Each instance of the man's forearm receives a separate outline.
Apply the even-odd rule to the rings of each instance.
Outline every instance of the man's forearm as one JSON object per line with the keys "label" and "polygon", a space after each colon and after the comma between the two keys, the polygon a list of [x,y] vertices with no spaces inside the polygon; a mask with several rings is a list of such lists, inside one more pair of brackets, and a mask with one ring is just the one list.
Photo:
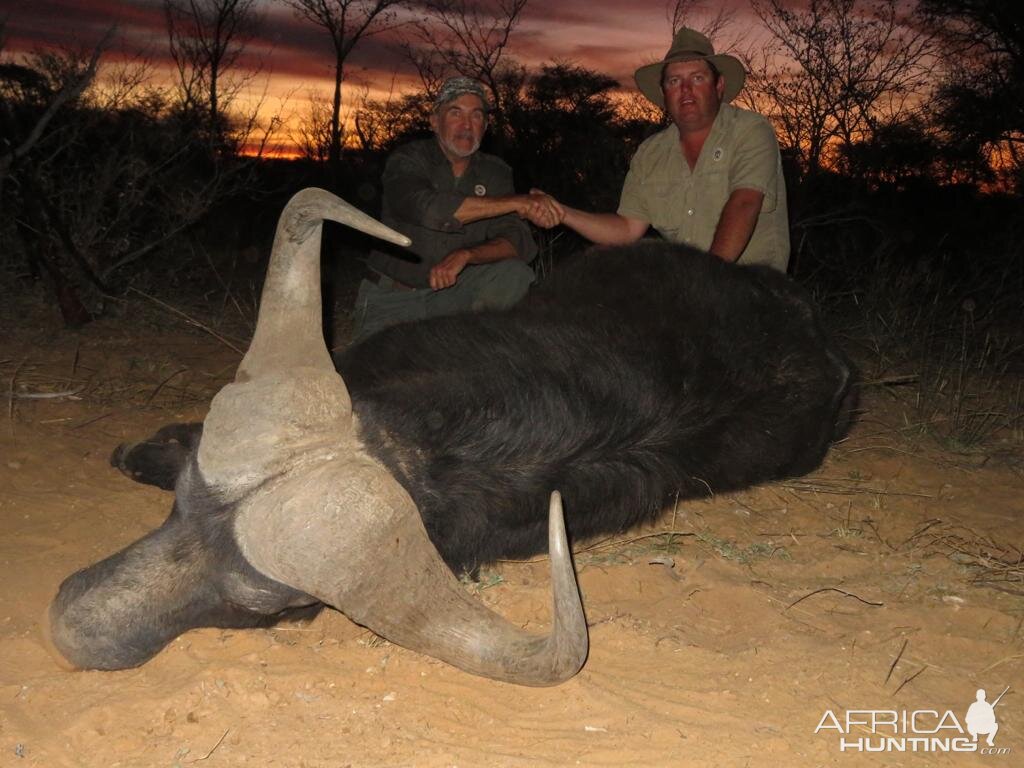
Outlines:
{"label": "man's forearm", "polygon": [[518,253],[513,245],[509,240],[499,237],[468,248],[457,249],[448,254],[443,260],[432,268],[428,277],[428,284],[435,291],[450,287],[456,283],[459,275],[467,265],[491,263],[517,257]]}
{"label": "man's forearm", "polygon": [[463,225],[476,221],[514,213],[538,226],[549,228],[557,224],[560,215],[555,204],[548,196],[541,194],[471,197],[465,198],[453,215]]}
{"label": "man's forearm", "polygon": [[739,258],[748,244],[758,220],[764,197],[762,193],[751,189],[738,189],[732,193],[723,208],[709,251],[725,261],[734,262]]}
{"label": "man's forearm", "polygon": [[503,237],[499,237],[479,244],[469,248],[463,249],[469,254],[465,264],[485,264],[517,257],[518,253],[512,243]]}
{"label": "man's forearm", "polygon": [[562,223],[596,244],[611,245],[632,243],[642,237],[648,226],[647,222],[631,219],[616,213],[594,213],[563,206],[564,214]]}
{"label": "man's forearm", "polygon": [[508,196],[498,196],[466,197],[454,213],[454,216],[462,225],[511,213],[523,215],[526,207],[526,202],[521,195],[512,195]]}

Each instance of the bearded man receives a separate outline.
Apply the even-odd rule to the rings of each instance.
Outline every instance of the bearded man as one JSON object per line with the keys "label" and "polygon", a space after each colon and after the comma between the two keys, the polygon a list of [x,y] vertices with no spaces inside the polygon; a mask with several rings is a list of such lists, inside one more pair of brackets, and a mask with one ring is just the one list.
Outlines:
{"label": "bearded man", "polygon": [[524,219],[541,226],[553,226],[559,217],[552,200],[541,194],[515,195],[511,168],[499,158],[479,151],[491,107],[483,86],[471,78],[457,77],[446,80],[435,98],[430,122],[434,137],[400,146],[388,158],[383,176],[382,222],[409,237],[413,244],[406,250],[373,251],[367,263],[375,276],[361,284],[355,308],[355,341],[397,323],[460,312],[507,308],[520,301],[535,278],[530,265],[537,248]]}

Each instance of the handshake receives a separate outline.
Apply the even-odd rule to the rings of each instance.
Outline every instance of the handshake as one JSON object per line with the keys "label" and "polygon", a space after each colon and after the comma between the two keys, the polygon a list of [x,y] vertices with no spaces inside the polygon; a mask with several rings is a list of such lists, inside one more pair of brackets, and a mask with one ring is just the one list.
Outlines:
{"label": "handshake", "polygon": [[525,219],[537,226],[546,229],[550,229],[564,222],[566,210],[559,202],[549,195],[538,189],[531,189],[529,194],[516,196],[516,212],[520,218]]}

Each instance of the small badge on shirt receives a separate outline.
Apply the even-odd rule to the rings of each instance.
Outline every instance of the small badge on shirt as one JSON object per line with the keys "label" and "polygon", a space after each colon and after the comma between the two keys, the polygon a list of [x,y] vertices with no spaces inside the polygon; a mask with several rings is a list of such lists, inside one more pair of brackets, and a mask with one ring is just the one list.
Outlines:
{"label": "small badge on shirt", "polygon": [[716,163],[721,160],[724,154],[724,150],[720,147],[714,149],[713,155],[713,159]]}
{"label": "small badge on shirt", "polygon": [[474,188],[474,194],[477,196],[482,197],[486,195],[486,187],[481,184],[477,184]]}

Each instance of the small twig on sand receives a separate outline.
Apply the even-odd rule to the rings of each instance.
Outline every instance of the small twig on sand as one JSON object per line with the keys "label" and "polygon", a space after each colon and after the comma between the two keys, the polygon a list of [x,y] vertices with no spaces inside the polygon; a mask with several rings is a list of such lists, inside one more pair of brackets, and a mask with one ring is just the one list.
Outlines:
{"label": "small twig on sand", "polygon": [[[696,532],[673,530],[669,529],[662,531],[651,533],[629,538],[607,537],[586,546],[573,549],[573,554],[578,555],[598,550],[622,546],[651,538],[685,536],[696,536]],[[549,559],[547,555],[522,560],[514,559],[499,559],[495,562],[517,564],[529,564],[543,562]]]}
{"label": "small twig on sand", "polygon": [[899,692],[904,687],[925,671],[929,667],[926,665],[913,675],[903,681],[897,689],[893,692],[892,696],[896,696]]}
{"label": "small twig on sand", "polygon": [[70,427],[70,429],[76,430],[84,427],[106,418],[111,416],[113,412],[109,412],[93,418],[79,424]]}
{"label": "small twig on sand", "polygon": [[167,383],[180,374],[190,370],[186,367],[179,370],[173,373],[160,382],[150,395],[146,398],[145,405],[149,405],[160,391]]}
{"label": "small twig on sand", "polygon": [[980,672],[980,674],[988,673],[993,669],[1005,663],[1018,660],[1024,658],[1024,654],[1014,654],[998,660],[989,665]]}
{"label": "small twig on sand", "polygon": [[888,673],[885,679],[885,683],[888,683],[908,644],[909,640],[905,639],[904,640],[902,647],[890,666]]}
{"label": "small twig on sand", "polygon": [[593,544],[573,551],[578,554],[616,546],[623,546],[643,540],[652,538],[682,536],[696,536],[697,534],[691,531],[682,531],[669,529],[664,531],[657,532],[624,539],[620,538],[606,539],[597,542]]}
{"label": "small twig on sand", "polygon": [[14,411],[14,399],[15,385],[18,374],[26,362],[24,358],[15,368],[11,375],[8,385],[8,417],[13,435]]}
{"label": "small twig on sand", "polygon": [[884,603],[870,601],[850,592],[834,587],[825,587],[813,591],[799,598],[787,606],[785,610],[788,610],[803,601],[813,596],[821,593],[830,591],[839,593],[845,596],[853,598],[867,605],[878,607],[884,606]]}
{"label": "small twig on sand", "polygon": [[206,754],[193,760],[192,763],[204,761],[210,757],[222,743],[225,739],[231,728],[227,728],[218,740]]}
{"label": "small twig on sand", "polygon": [[944,522],[938,518],[934,518],[924,522],[914,533],[902,542],[899,546],[901,549],[921,536],[931,528]]}
{"label": "small twig on sand", "polygon": [[140,295],[184,319],[188,323],[206,332],[222,343],[239,354],[244,356],[244,351],[223,336],[212,329],[208,326],[185,313],[170,305],[133,287],[128,290],[130,290]]}
{"label": "small twig on sand", "polygon": [[933,499],[937,497],[932,494],[910,492],[892,491],[886,489],[854,485],[839,479],[821,477],[809,480],[794,479],[780,484],[780,486],[796,492],[807,492],[842,495],[872,495],[888,497],[905,497]]}
{"label": "small twig on sand", "polygon": [[51,399],[57,399],[65,397],[70,397],[81,393],[87,386],[83,384],[75,388],[56,392],[9,392],[7,397],[17,399],[28,399],[32,400]]}
{"label": "small twig on sand", "polygon": [[859,382],[860,387],[868,387],[881,386],[886,387],[899,386],[917,383],[920,377],[916,374],[909,374],[905,375],[897,375],[871,380]]}

